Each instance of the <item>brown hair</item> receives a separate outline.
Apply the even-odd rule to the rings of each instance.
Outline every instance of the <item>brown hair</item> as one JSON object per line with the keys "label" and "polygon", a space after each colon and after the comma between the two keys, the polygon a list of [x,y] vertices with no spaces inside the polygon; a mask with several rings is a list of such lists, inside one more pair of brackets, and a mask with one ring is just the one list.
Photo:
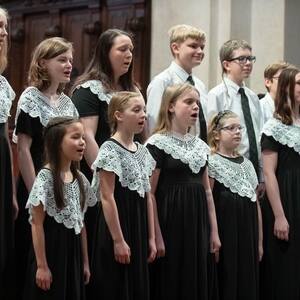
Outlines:
{"label": "brown hair", "polygon": [[282,71],[279,77],[277,91],[275,99],[275,111],[274,116],[282,121],[283,124],[289,125],[293,124],[292,111],[295,107],[295,102],[294,91],[296,82],[295,81],[295,77],[300,71],[297,67],[288,67]]}
{"label": "brown hair", "polygon": [[[110,51],[114,43],[116,37],[123,35],[128,36],[132,41],[132,36],[128,33],[124,31],[117,29],[108,29],[100,35],[93,55],[91,60],[87,66],[84,72],[75,82],[70,92],[73,93],[77,86],[89,80],[97,80],[101,81],[104,87],[109,91],[113,90],[112,84],[114,81],[114,76],[112,67],[109,56]],[[119,83],[124,90],[131,91],[135,91],[136,89],[135,84],[133,78],[133,61],[132,61],[127,73],[123,74],[119,79]]]}
{"label": "brown hair", "polygon": [[244,40],[232,39],[227,41],[221,46],[219,53],[219,56],[221,64],[222,70],[222,75],[227,72],[226,71],[223,65],[224,60],[225,61],[227,61],[233,58],[233,52],[238,49],[240,48],[245,49],[252,51],[252,48],[248,42]]}
{"label": "brown hair", "polygon": [[132,98],[140,98],[138,97],[144,98],[141,94],[136,92],[122,91],[123,92],[118,92],[113,95],[108,106],[108,121],[110,126],[111,132],[113,135],[117,130],[118,123],[114,113],[117,111],[122,112],[128,107],[129,103]]}
{"label": "brown hair", "polygon": [[[0,53],[0,74],[6,69],[7,65],[7,54],[8,42],[7,37],[6,37],[1,48]],[[4,16],[6,18],[7,22],[9,18],[7,10],[1,7],[0,8],[0,15]]]}
{"label": "brown hair", "polygon": [[[34,86],[40,90],[44,90],[49,87],[51,83],[47,70],[41,64],[42,59],[48,60],[58,56],[73,48],[72,44],[65,39],[60,37],[49,38],[44,40],[35,48],[29,70],[28,84]],[[64,84],[60,84],[57,92],[62,92],[64,88]]]}
{"label": "brown hair", "polygon": [[[221,129],[224,125],[226,120],[230,119],[231,118],[237,118],[238,116],[237,114],[229,110],[223,110],[225,111],[220,111],[219,113],[212,117],[212,118],[209,123],[208,130],[208,145],[210,146],[211,150],[212,153],[216,153],[218,151],[219,145],[217,138]],[[237,150],[236,152],[235,150],[235,154],[238,154]]]}
{"label": "brown hair", "polygon": [[[286,62],[281,61],[279,62],[275,62],[277,63],[270,64],[265,68],[264,73],[264,78],[273,81],[274,76],[278,71],[283,70],[291,66],[290,64]],[[266,86],[265,86],[268,91],[269,93],[269,88]]]}
{"label": "brown hair", "polygon": [[171,124],[172,115],[170,111],[169,112],[170,105],[175,103],[177,101],[178,97],[188,91],[196,91],[199,95],[200,97],[199,91],[193,86],[188,83],[183,83],[185,84],[177,84],[166,88],[163,94],[159,113],[158,118],[155,129],[154,129],[153,133],[162,132],[166,132],[171,130],[172,122]]}
{"label": "brown hair", "polygon": [[[50,165],[53,178],[53,186],[55,202],[57,207],[61,209],[65,206],[64,197],[64,193],[63,188],[64,184],[61,178],[61,145],[66,132],[66,128],[72,124],[80,122],[79,119],[74,118],[70,117],[55,117],[49,121],[44,131],[45,146],[46,162]],[[85,201],[85,197],[83,181],[78,171],[79,162],[72,161],[70,168],[74,178],[78,180],[80,192],[80,201],[81,209],[83,209]]]}

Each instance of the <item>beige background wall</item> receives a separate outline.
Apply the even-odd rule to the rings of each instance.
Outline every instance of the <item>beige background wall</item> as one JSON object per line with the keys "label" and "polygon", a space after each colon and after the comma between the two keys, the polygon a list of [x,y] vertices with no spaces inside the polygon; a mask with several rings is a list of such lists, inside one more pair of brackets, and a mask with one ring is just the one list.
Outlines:
{"label": "beige background wall", "polygon": [[[299,31],[300,26],[294,26],[300,24],[300,19],[295,17],[292,23],[289,17],[292,11],[300,11],[300,1],[296,0],[202,0],[152,0],[152,34],[151,57],[151,78],[168,66],[172,58],[169,49],[169,44],[167,32],[171,26],[182,23],[186,23],[203,29],[207,35],[207,39],[205,51],[205,58],[202,64],[195,69],[195,74],[210,88],[221,81],[221,70],[218,58],[218,51],[223,42],[231,38],[244,38],[253,46],[253,53],[257,58],[251,78],[247,83],[256,93],[265,92],[263,81],[263,70],[270,63],[280,60],[289,59],[291,63],[298,65],[300,58],[299,52],[294,41]],[[288,46],[293,44],[293,50]]]}

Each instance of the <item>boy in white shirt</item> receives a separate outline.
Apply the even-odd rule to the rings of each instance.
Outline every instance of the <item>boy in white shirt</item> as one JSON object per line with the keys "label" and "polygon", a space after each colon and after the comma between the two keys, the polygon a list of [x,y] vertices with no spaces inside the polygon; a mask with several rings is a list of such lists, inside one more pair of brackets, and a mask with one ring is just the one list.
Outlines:
{"label": "boy in white shirt", "polygon": [[159,74],[152,80],[147,89],[147,109],[148,125],[150,133],[153,131],[157,120],[163,94],[167,86],[188,82],[196,87],[200,94],[201,107],[199,113],[199,118],[195,128],[191,128],[193,133],[201,136],[202,139],[206,141],[207,131],[205,117],[205,105],[207,98],[207,92],[204,83],[194,75],[192,75],[192,69],[197,66],[200,65],[204,57],[204,50],[206,38],[203,31],[189,25],[182,24],[184,25],[176,25],[169,30],[170,42],[170,48],[174,59],[169,67]]}
{"label": "boy in white shirt", "polygon": [[288,63],[284,62],[276,62],[278,63],[274,63],[267,66],[264,72],[264,76],[265,86],[268,92],[260,101],[261,101],[262,109],[263,110],[264,124],[269,118],[273,117],[274,112],[275,108],[274,102],[275,100],[277,89],[278,80],[280,75],[282,71],[283,70],[290,66]]}

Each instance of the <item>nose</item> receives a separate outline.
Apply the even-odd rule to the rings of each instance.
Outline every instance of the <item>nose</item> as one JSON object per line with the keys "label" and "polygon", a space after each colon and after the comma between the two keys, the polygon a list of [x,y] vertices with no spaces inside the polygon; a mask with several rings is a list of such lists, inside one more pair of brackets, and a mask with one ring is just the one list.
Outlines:
{"label": "nose", "polygon": [[8,33],[5,27],[2,27],[0,32],[2,36],[7,36],[8,34]]}

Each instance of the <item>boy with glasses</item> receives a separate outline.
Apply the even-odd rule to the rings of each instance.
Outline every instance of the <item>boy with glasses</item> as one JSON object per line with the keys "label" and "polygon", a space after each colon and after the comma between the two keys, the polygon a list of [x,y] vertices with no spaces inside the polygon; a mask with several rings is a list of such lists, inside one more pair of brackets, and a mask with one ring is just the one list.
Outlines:
{"label": "boy with glasses", "polygon": [[267,66],[264,72],[264,78],[265,86],[268,92],[265,96],[265,97],[260,100],[262,105],[263,115],[264,119],[264,123],[273,116],[275,108],[274,102],[275,100],[277,89],[278,79],[282,71],[283,70],[290,66],[288,63],[284,62],[276,62],[278,63],[274,63]]}
{"label": "boy with glasses", "polygon": [[[239,40],[233,39],[224,43],[221,48],[219,54],[222,70],[222,83],[215,87],[208,93],[207,110],[208,121],[214,115],[223,110],[230,110],[236,113],[239,117],[241,122],[241,126],[245,127],[241,142],[239,149],[239,153],[247,157],[252,162],[260,180],[262,180],[262,174],[260,166],[260,160],[259,137],[263,124],[263,115],[260,103],[256,94],[245,85],[244,80],[250,76],[253,65],[256,59],[252,54],[252,48],[245,40]],[[262,196],[264,188],[263,185],[260,185],[258,193]]]}

